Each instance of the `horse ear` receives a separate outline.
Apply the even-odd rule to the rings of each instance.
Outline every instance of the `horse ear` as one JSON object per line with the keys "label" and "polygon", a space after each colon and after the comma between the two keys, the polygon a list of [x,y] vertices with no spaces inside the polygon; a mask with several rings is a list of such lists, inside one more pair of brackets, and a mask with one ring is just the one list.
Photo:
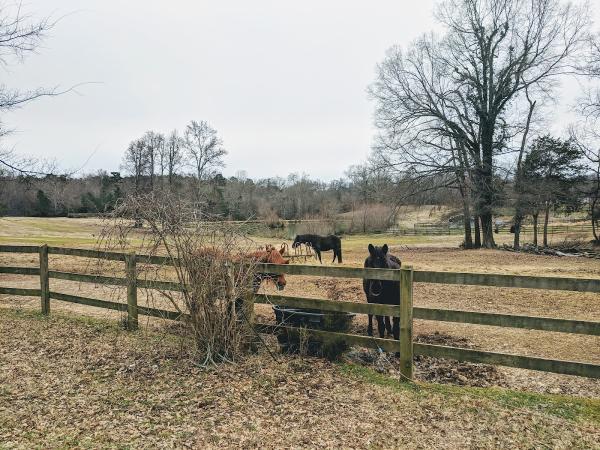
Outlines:
{"label": "horse ear", "polygon": [[371,244],[369,244],[368,247],[369,252],[371,255],[374,254],[375,249],[373,245]]}
{"label": "horse ear", "polygon": [[382,252],[385,254],[387,254],[388,250],[388,245],[386,244],[384,244],[382,248]]}

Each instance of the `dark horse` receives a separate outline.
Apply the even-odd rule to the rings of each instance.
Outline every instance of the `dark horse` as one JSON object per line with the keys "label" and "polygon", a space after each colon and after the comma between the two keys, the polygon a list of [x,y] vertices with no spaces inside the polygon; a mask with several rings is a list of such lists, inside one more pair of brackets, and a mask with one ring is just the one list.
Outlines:
{"label": "dark horse", "polygon": [[[391,305],[399,305],[400,295],[400,285],[399,281],[390,281],[363,279],[363,287],[368,303],[375,303]],[[388,253],[388,247],[386,243],[382,247],[378,247],[368,244],[369,255],[364,262],[364,268],[400,269],[401,265],[401,261],[396,257]],[[376,315],[379,335],[383,339],[387,328],[388,334],[393,334],[395,340],[399,340],[399,317],[393,317],[393,330],[390,321],[390,316],[385,316],[385,325],[383,316]],[[368,335],[373,337],[373,314],[368,314]]]}
{"label": "dark horse", "polygon": [[334,235],[322,236],[311,234],[307,234],[303,235],[297,235],[292,245],[292,248],[296,248],[301,244],[309,244],[314,250],[317,255],[320,262],[322,263],[321,256],[321,252],[333,250],[334,254],[333,261],[334,263],[337,257],[338,263],[342,263],[342,258],[341,239],[337,236]]}

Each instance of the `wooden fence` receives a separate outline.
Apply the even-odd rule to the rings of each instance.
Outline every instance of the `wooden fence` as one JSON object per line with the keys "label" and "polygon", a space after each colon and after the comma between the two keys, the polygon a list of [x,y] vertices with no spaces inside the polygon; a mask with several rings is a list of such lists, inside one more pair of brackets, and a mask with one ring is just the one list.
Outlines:
{"label": "wooden fence", "polygon": [[[412,228],[392,227],[387,230],[386,233],[397,235],[416,236],[455,235],[461,235],[465,233],[461,223],[454,226],[435,224],[415,224]],[[592,227],[591,222],[580,223],[553,225],[548,225],[548,235],[572,233],[592,233]],[[521,234],[533,234],[534,230],[533,225],[523,225],[521,228]],[[503,234],[510,233],[510,224],[499,226],[497,232]],[[538,225],[538,234],[541,236],[543,232],[543,225]]]}
{"label": "wooden fence", "polygon": [[[418,307],[412,305],[414,283],[432,283],[489,286],[529,289],[540,289],[600,293],[600,279],[587,279],[425,271],[414,271],[410,266],[397,270],[319,266],[259,264],[256,269],[260,271],[296,275],[388,280],[401,282],[401,293],[398,306],[335,301],[331,300],[275,295],[256,294],[253,302],[275,304],[285,306],[362,314],[386,315],[400,318],[400,341],[318,330],[307,330],[310,334],[323,341],[342,340],[347,344],[376,348],[400,353],[401,373],[407,379],[413,379],[413,355],[421,355],[446,358],[478,363],[485,363],[589,377],[600,378],[600,365],[581,362],[558,360],[413,342],[413,319],[506,327],[600,336],[600,322]],[[138,327],[138,314],[177,320],[182,317],[182,313],[137,305],[137,292],[139,288],[181,291],[182,287],[177,283],[165,281],[149,281],[136,278],[136,262],[164,265],[171,265],[169,258],[89,250],[42,246],[16,246],[2,245],[0,253],[39,253],[39,267],[0,267],[0,273],[39,276],[41,289],[0,287],[0,294],[35,296],[41,298],[41,309],[44,314],[50,314],[50,299],[127,312],[127,323],[130,330]],[[125,262],[126,277],[107,277],[49,270],[48,254],[66,255]],[[116,302],[79,296],[52,291],[49,279],[56,279],[123,286],[127,286],[127,303]],[[293,327],[256,322],[255,328],[262,332],[272,332],[281,328],[298,331]]]}

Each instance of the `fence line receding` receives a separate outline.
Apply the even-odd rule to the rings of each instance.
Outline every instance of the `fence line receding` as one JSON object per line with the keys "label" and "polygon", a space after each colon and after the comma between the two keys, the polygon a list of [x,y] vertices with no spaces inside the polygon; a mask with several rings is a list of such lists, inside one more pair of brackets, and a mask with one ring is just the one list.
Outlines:
{"label": "fence line receding", "polygon": [[[447,358],[470,362],[491,364],[596,378],[600,378],[600,365],[590,363],[550,359],[413,342],[413,319],[528,329],[585,335],[600,336],[600,322],[505,314],[417,307],[412,305],[412,287],[414,283],[431,283],[473,285],[511,288],[557,290],[600,293],[600,279],[564,278],[490,274],[417,271],[408,266],[398,270],[319,266],[258,264],[255,270],[295,275],[374,279],[397,281],[401,284],[399,305],[368,304],[289,296],[256,294],[254,300],[255,304],[275,304],[283,306],[360,314],[386,315],[400,317],[400,340],[384,339],[361,335],[310,329],[305,331],[324,342],[342,340],[347,344],[381,349],[400,353],[401,374],[407,379],[413,379],[413,355],[420,355]],[[172,265],[166,257],[44,246],[0,245],[0,253],[38,253],[40,268],[30,267],[0,266],[0,274],[40,276],[40,289],[0,287],[0,294],[40,297],[42,313],[50,314],[51,300],[68,302],[126,312],[128,329],[137,329],[139,315],[178,320],[185,315],[178,312],[137,305],[137,290],[141,288],[179,291],[183,288],[176,282],[137,279],[136,263]],[[51,270],[48,261],[48,255],[64,255],[124,262],[126,277],[109,277]],[[89,283],[127,286],[127,302],[116,302],[51,291],[50,278]],[[254,328],[264,333],[283,329],[297,331],[295,327],[254,322]]]}

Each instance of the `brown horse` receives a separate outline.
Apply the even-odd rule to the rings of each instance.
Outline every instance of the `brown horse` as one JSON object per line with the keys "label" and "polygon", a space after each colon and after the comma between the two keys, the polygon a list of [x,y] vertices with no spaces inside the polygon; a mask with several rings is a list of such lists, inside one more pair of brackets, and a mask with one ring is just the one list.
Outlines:
{"label": "brown horse", "polygon": [[[274,247],[267,245],[264,250],[261,247],[259,250],[239,255],[233,258],[233,263],[250,263],[289,264],[289,260],[284,259],[282,255],[284,248],[278,251]],[[273,282],[277,290],[283,290],[286,285],[286,280],[283,274],[268,273],[262,272],[258,272],[253,275],[252,286],[255,293],[258,291],[263,280],[269,280]],[[213,258],[223,259],[224,255],[222,251],[216,248],[210,247],[206,247],[196,251],[195,256],[212,259]]]}
{"label": "brown horse", "polygon": [[[284,264],[289,264],[289,260],[284,259],[282,255],[286,249],[283,246],[278,252],[273,246],[267,246],[265,250],[260,250],[245,255],[245,258],[251,259],[252,262],[257,263]],[[271,280],[278,290],[283,290],[287,284],[283,274],[265,273],[260,272],[255,275],[253,282],[253,286],[254,292],[257,292],[263,279]]]}

